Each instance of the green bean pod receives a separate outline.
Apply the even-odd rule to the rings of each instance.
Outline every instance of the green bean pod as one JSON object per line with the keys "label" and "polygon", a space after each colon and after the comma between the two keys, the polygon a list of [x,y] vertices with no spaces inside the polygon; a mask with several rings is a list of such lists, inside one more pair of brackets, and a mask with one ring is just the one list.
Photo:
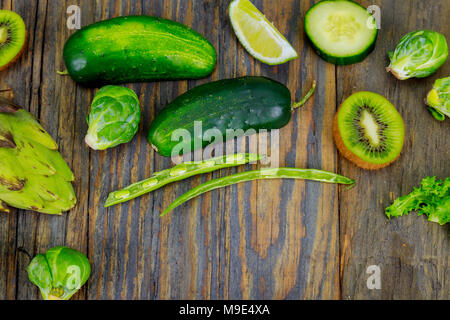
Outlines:
{"label": "green bean pod", "polygon": [[175,208],[188,201],[200,195],[213,190],[224,187],[243,182],[266,179],[303,179],[328,183],[334,183],[341,184],[352,185],[356,182],[353,180],[337,174],[325,171],[314,169],[282,168],[266,168],[264,169],[239,173],[209,181],[198,186],[189,191],[178,198],[160,215],[164,216]]}
{"label": "green bean pod", "polygon": [[212,172],[221,169],[259,161],[263,156],[256,154],[248,154],[243,153],[218,157],[203,161],[185,162],[173,167],[173,168],[154,173],[150,178],[133,184],[123,189],[116,191],[110,193],[104,206],[108,207],[131,200],[140,196],[158,189],[170,183],[185,179],[195,175]]}

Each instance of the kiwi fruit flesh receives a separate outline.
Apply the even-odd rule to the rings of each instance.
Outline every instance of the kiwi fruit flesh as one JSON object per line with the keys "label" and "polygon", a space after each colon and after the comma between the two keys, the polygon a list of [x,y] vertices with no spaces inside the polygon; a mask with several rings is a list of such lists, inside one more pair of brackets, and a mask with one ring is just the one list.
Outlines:
{"label": "kiwi fruit flesh", "polygon": [[26,33],[25,23],[21,17],[15,12],[7,10],[0,10],[0,71],[5,69],[20,57],[25,47]]}
{"label": "kiwi fruit flesh", "polygon": [[404,145],[405,133],[404,123],[402,117],[391,103],[385,98],[378,94],[370,92],[357,92],[345,100],[340,107],[334,119],[333,128],[333,134],[338,149],[343,156],[360,167],[365,169],[372,170],[380,169],[389,165],[399,157]]}

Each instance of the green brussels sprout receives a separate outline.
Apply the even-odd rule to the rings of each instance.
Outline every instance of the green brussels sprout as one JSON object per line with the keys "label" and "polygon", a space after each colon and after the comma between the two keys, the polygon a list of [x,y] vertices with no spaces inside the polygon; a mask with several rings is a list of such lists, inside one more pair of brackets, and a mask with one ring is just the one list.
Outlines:
{"label": "green brussels sprout", "polygon": [[139,99],[133,90],[124,87],[109,85],[100,89],[94,98],[87,120],[89,127],[88,132],[85,138],[85,142],[94,150],[103,150],[117,146],[117,145],[131,141],[138,130],[141,114]]}
{"label": "green brussels sprout", "polygon": [[433,89],[428,94],[425,102],[428,106],[428,108],[432,114],[436,119],[441,121],[445,120],[445,116],[450,117],[450,76],[445,78],[439,79],[435,81]]}
{"label": "green brussels sprout", "polygon": [[27,269],[29,280],[34,284],[39,287],[44,300],[69,300],[86,282],[90,275],[90,264],[85,255],[73,249],[65,247],[54,247],[43,254],[39,254],[33,258]]}
{"label": "green brussels sprout", "polygon": [[394,52],[388,52],[391,61],[387,71],[391,73],[400,80],[408,79],[413,77],[420,78],[429,76],[437,71],[444,63],[448,56],[448,48],[446,40],[444,36],[437,32],[425,30],[422,30],[409,33],[402,37]]}

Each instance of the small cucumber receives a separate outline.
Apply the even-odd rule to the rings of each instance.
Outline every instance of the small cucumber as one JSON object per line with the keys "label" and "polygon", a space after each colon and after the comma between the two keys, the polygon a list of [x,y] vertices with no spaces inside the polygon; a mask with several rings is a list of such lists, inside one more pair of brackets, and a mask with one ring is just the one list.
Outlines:
{"label": "small cucumber", "polygon": [[[292,107],[290,90],[279,82],[263,77],[241,77],[243,78],[227,79],[201,85],[185,93],[177,98],[162,110],[154,119],[149,130],[148,139],[158,153],[164,156],[171,157],[175,146],[182,144],[184,150],[194,150],[200,146],[205,147],[212,142],[204,141],[203,137],[195,137],[194,123],[200,121],[203,133],[210,129],[216,129],[220,131],[224,142],[227,138],[226,130],[239,130],[242,134],[249,129],[259,130],[264,129],[268,130],[282,128],[290,121],[293,108],[297,107],[304,103],[305,99]],[[190,135],[190,141],[174,141],[172,136],[178,129],[185,129]],[[244,135],[236,132],[236,137]]]}
{"label": "small cucumber", "polygon": [[361,62],[373,51],[377,37],[378,32],[374,17],[362,6],[352,1],[344,0],[325,0],[319,2],[309,9],[305,17],[305,30],[307,35],[316,51],[325,61],[339,65],[346,65]]}
{"label": "small cucumber", "polygon": [[67,41],[64,48],[64,60],[69,74],[74,81],[85,86],[101,86],[107,84],[113,84],[159,80],[194,79],[208,76],[214,69],[216,62],[216,51],[209,41],[201,35],[184,25],[170,20],[149,16],[126,16],[98,22],[83,28],[73,34]]}

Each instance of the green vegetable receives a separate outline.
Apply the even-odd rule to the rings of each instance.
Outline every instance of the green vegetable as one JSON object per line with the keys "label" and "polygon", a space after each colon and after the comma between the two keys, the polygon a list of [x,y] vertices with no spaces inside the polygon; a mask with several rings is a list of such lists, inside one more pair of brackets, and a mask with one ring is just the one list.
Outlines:
{"label": "green vegetable", "polygon": [[110,193],[107,200],[104,207],[108,207],[131,200],[140,196],[158,189],[170,183],[188,178],[192,176],[215,171],[221,169],[258,161],[263,157],[256,154],[236,154],[229,156],[223,156],[203,161],[191,162],[185,162],[170,169],[155,173],[150,178],[133,184],[121,190]]}
{"label": "green vegetable", "polygon": [[445,120],[445,116],[450,117],[450,76],[445,78],[439,79],[435,81],[433,89],[429,93],[426,99],[426,103],[428,106],[428,108],[432,114],[436,119],[441,121]]}
{"label": "green vegetable", "polygon": [[414,77],[421,78],[429,76],[436,72],[444,63],[448,56],[448,48],[446,40],[444,36],[437,32],[424,30],[409,33],[402,37],[394,52],[388,52],[391,62],[387,70],[400,80],[404,80]]}
{"label": "green vegetable", "polygon": [[376,25],[375,19],[367,10],[359,4],[352,1],[342,0],[327,0],[318,2],[308,10],[305,16],[305,31],[313,46],[318,55],[328,62],[338,65],[347,65],[363,61],[374,49],[378,33]]}
{"label": "green vegetable", "polygon": [[184,25],[170,20],[148,16],[125,16],[98,22],[85,27],[74,33],[65,43],[63,56],[68,72],[74,81],[85,86],[99,86],[107,84],[114,84],[134,82],[142,82],[165,79],[190,79],[206,77],[213,71],[216,63],[216,51],[209,41],[201,35]]}
{"label": "green vegetable", "polygon": [[76,197],[71,183],[74,179],[73,173],[59,153],[57,144],[31,114],[10,101],[0,98],[0,211],[10,212],[8,206],[50,214],[60,214],[73,208],[76,203]]}
{"label": "green vegetable", "polygon": [[428,218],[428,220],[443,225],[450,222],[450,177],[447,177],[444,181],[440,180],[435,177],[428,177],[423,179],[420,187],[415,189],[408,195],[398,198],[391,206],[386,209],[386,214],[389,219],[392,217],[397,217],[409,214],[412,210],[418,210],[418,214],[421,215],[425,214]]}
{"label": "green vegetable", "polygon": [[40,254],[34,257],[27,269],[29,280],[39,288],[44,300],[68,300],[85,284],[89,277],[91,271],[89,262],[85,255],[73,249],[65,247],[56,247],[49,250],[44,254]]}
{"label": "green vegetable", "polygon": [[26,26],[24,21],[21,16],[14,12],[9,10],[0,10],[0,72],[6,69],[18,59],[25,50],[27,34]]}
{"label": "green vegetable", "polygon": [[341,184],[354,185],[355,181],[340,175],[325,171],[313,169],[283,168],[266,168],[264,169],[239,173],[209,181],[200,185],[189,191],[175,200],[160,216],[164,216],[175,208],[187,201],[207,192],[220,188],[247,181],[266,179],[278,179],[282,178],[295,179],[304,179],[329,183],[336,183]]}
{"label": "green vegetable", "polygon": [[114,147],[120,144],[130,142],[138,130],[141,114],[139,100],[135,92],[122,86],[106,86],[99,90],[93,100],[90,113],[87,119],[89,127],[85,141],[92,149],[99,150],[103,150]]}
{"label": "green vegetable", "polygon": [[[235,133],[234,137],[245,135],[247,130],[252,129],[256,131],[262,129],[270,130],[282,128],[290,121],[293,109],[297,108],[306,103],[305,99],[293,105],[291,101],[291,95],[288,88],[279,82],[263,77],[242,77],[233,79],[226,79],[201,85],[185,93],[177,98],[161,111],[154,119],[149,129],[148,140],[160,155],[171,157],[173,152],[177,155],[200,148],[204,147],[216,141],[197,136],[194,123],[201,123],[203,132],[214,130],[221,134],[224,142],[232,137],[227,136],[227,131],[231,130]],[[189,139],[185,139],[181,142],[173,137],[182,128],[189,133]],[[311,96],[315,88],[315,82],[307,97]],[[180,149],[179,153],[175,153],[176,147]]]}

